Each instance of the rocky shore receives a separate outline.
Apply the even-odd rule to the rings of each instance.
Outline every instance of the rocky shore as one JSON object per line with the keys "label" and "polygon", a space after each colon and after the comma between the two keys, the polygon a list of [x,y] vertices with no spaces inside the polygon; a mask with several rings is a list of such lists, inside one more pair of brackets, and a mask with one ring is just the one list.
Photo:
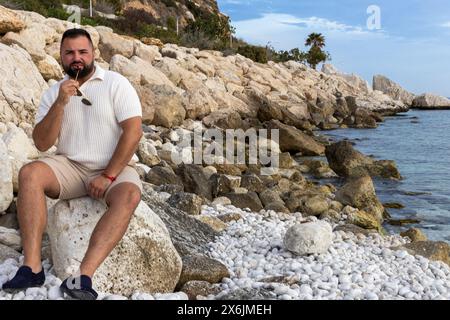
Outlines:
{"label": "rocky shore", "polygon": [[[319,131],[343,127],[374,128],[387,115],[405,112],[411,107],[430,105],[429,98],[416,97],[388,79],[376,75],[373,88],[358,76],[345,74],[326,64],[319,72],[297,62],[258,64],[240,55],[226,56],[218,52],[179,47],[171,44],[147,45],[138,40],[114,34],[110,28],[85,26],[94,39],[97,65],[120,73],[129,79],[139,94],[143,106],[144,134],[136,154],[136,167],[144,184],[143,196],[124,238],[98,271],[93,284],[101,293],[99,299],[450,299],[450,248],[447,243],[428,241],[419,229],[411,229],[403,235],[387,235],[382,224],[391,217],[376,195],[372,179],[402,179],[401,174],[392,160],[375,160],[355,150],[348,141],[330,142]],[[42,93],[63,76],[58,60],[60,36],[74,24],[29,12],[8,10],[0,6],[0,68],[3,76],[0,81],[0,285],[13,276],[22,259],[15,203],[18,190],[18,172],[23,165],[47,153],[55,153],[55,146],[43,154],[36,149],[31,138],[35,113]],[[44,287],[31,289],[13,295],[0,291],[0,299],[63,299],[58,287],[63,278],[77,269],[77,262],[87,246],[89,235],[105,208],[101,203],[86,197],[67,201],[48,200],[49,221],[43,248],[47,278]],[[241,129],[257,140],[238,139],[231,144],[233,156],[244,155],[244,161],[225,162],[230,145],[220,140],[231,129]],[[249,157],[254,147],[265,148],[269,157],[278,163],[251,162]],[[341,187],[321,182],[320,178],[341,177],[344,182]],[[198,138],[201,158],[190,143]],[[311,156],[325,156],[327,161],[314,160]],[[312,174],[319,182],[307,179]]]}

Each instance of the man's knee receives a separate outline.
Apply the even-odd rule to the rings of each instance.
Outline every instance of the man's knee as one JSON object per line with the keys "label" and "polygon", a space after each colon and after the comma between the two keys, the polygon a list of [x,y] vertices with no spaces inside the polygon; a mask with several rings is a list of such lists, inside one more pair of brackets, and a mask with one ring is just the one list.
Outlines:
{"label": "man's knee", "polygon": [[42,162],[38,161],[34,161],[23,166],[19,171],[19,188],[27,185],[35,188],[39,188],[43,190],[47,193],[52,197],[57,197],[59,193],[59,186],[58,182],[51,169],[48,165]]}
{"label": "man's knee", "polygon": [[108,195],[108,199],[106,201],[109,206],[117,205],[133,210],[138,206],[141,200],[141,193],[139,188],[133,184],[129,183],[124,183],[116,186],[112,189]]}
{"label": "man's knee", "polygon": [[19,183],[22,184],[25,182],[27,183],[36,184],[40,185],[42,181],[42,174],[41,172],[42,166],[43,165],[38,162],[35,161],[30,163],[23,166],[19,171]]}

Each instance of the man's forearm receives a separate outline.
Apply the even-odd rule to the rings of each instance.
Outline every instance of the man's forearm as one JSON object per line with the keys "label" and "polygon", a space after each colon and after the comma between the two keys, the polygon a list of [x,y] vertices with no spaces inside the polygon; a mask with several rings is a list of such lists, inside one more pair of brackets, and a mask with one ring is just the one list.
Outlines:
{"label": "man's forearm", "polygon": [[121,136],[117,145],[114,153],[109,163],[104,171],[107,175],[116,177],[130,161],[133,155],[136,151],[138,144],[142,135],[142,131],[124,131]]}
{"label": "man's forearm", "polygon": [[33,139],[36,146],[38,150],[43,151],[47,150],[54,145],[59,135],[62,121],[64,113],[64,105],[57,101],[55,101],[46,116],[36,126],[33,131]]}

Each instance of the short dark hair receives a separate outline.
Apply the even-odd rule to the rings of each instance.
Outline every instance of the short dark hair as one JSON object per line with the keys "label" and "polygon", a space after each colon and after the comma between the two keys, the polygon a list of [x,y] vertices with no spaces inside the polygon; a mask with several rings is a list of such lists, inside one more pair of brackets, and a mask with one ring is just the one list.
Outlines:
{"label": "short dark hair", "polygon": [[86,30],[78,28],[73,28],[65,31],[62,37],[61,42],[61,46],[62,44],[66,38],[76,38],[82,36],[86,37],[89,41],[93,48],[94,46],[90,35]]}

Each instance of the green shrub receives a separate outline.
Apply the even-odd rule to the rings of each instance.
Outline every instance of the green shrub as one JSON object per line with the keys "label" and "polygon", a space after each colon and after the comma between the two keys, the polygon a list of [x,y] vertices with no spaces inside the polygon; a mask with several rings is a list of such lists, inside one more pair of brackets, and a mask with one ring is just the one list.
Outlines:
{"label": "green shrub", "polygon": [[179,39],[175,32],[172,30],[163,29],[163,28],[158,26],[147,24],[141,24],[138,30],[135,34],[138,38],[147,37],[151,37],[160,39],[163,43],[172,43],[177,44],[179,43]]}
{"label": "green shrub", "polygon": [[256,62],[263,63],[267,63],[267,52],[265,47],[249,45],[243,45],[238,48],[237,53],[238,53]]}
{"label": "green shrub", "polygon": [[67,20],[70,16],[72,14],[67,13],[62,7],[60,8],[48,8],[47,11],[47,17],[53,17],[62,20]]}
{"label": "green shrub", "polygon": [[170,30],[176,31],[176,20],[175,18],[170,16],[170,17],[167,18],[167,23],[166,21],[167,27]]}
{"label": "green shrub", "polygon": [[198,48],[201,50],[211,49],[215,47],[215,41],[212,39],[207,35],[201,31],[199,31],[195,32],[183,33],[180,38],[180,45],[187,47],[193,47]]}

